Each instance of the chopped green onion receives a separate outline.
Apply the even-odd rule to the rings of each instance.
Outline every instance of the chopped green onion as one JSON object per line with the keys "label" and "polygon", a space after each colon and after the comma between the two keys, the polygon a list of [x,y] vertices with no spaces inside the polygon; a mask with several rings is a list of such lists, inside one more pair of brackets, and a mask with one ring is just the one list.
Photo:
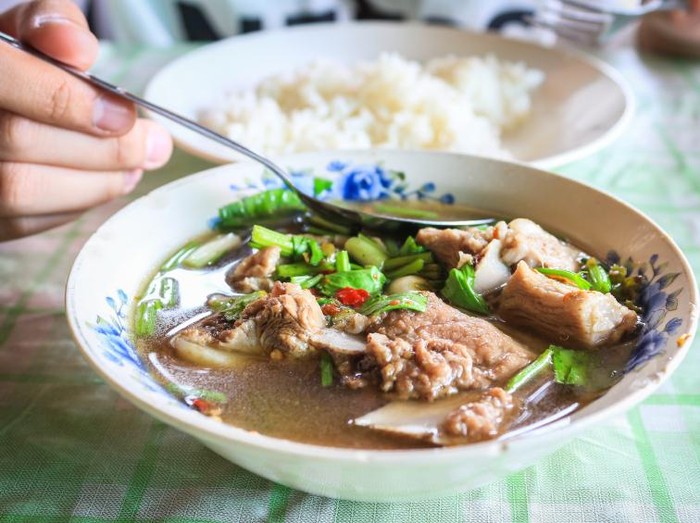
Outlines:
{"label": "chopped green onion", "polygon": [[393,271],[386,273],[387,278],[392,280],[400,277],[417,274],[424,268],[425,262],[421,259],[415,259],[415,260]]}
{"label": "chopped green onion", "polygon": [[153,300],[146,300],[142,301],[136,306],[135,331],[138,336],[152,336],[155,331],[157,316],[157,311],[163,308],[163,303],[158,299]]}
{"label": "chopped green onion", "polygon": [[376,266],[366,269],[332,273],[324,276],[320,283],[319,288],[325,295],[334,296],[337,291],[345,288],[364,289],[371,295],[377,294],[381,291],[386,280],[385,276]]}
{"label": "chopped green onion", "polygon": [[586,385],[589,380],[589,369],[591,365],[591,353],[578,350],[572,350],[554,345],[549,345],[552,352],[552,364],[555,376],[555,381],[562,384],[582,386]]}
{"label": "chopped green onion", "polygon": [[364,303],[358,312],[368,316],[398,309],[406,309],[421,312],[425,312],[427,305],[427,296],[416,292],[404,292],[388,295],[381,295],[371,298]]}
{"label": "chopped green onion", "polygon": [[474,290],[475,271],[471,264],[465,264],[459,269],[455,268],[450,270],[442,292],[443,296],[456,305],[467,310],[486,315],[490,312],[488,306],[483,297]]}
{"label": "chopped green onion", "polygon": [[250,245],[255,248],[259,249],[272,246],[276,246],[280,248],[282,257],[290,257],[295,253],[295,248],[292,235],[281,233],[259,225],[254,225],[251,232],[251,236]]}
{"label": "chopped green onion", "polygon": [[176,307],[179,301],[179,284],[176,279],[168,277],[164,277],[159,280],[158,293],[161,299],[164,308],[167,309]]}
{"label": "chopped green onion", "polygon": [[346,235],[346,236],[351,234],[352,230],[350,227],[335,223],[315,214],[314,214],[309,217],[309,222],[320,229],[327,231],[331,231],[336,234]]}
{"label": "chopped green onion", "polygon": [[268,295],[265,291],[256,291],[245,295],[235,296],[226,296],[216,295],[211,297],[207,302],[208,307],[215,312],[221,313],[227,321],[235,321],[249,304]]}
{"label": "chopped green onion", "polygon": [[320,264],[316,266],[313,266],[303,262],[296,262],[298,263],[282,264],[277,266],[276,271],[278,277],[283,278],[289,278],[301,276],[312,276],[324,272],[334,270],[334,266],[327,264]]}
{"label": "chopped green onion", "polygon": [[442,268],[439,264],[433,263],[426,263],[423,268],[419,274],[427,279],[439,279],[443,276],[443,272]]}
{"label": "chopped green onion", "polygon": [[402,217],[425,219],[435,219],[439,218],[439,214],[433,211],[422,209],[418,209],[408,206],[403,206],[385,203],[373,203],[372,209],[380,213]]}
{"label": "chopped green onion", "polygon": [[361,235],[360,236],[352,237],[346,241],[344,247],[348,252],[351,257],[363,266],[375,266],[381,269],[388,256],[384,249],[375,242],[365,236]]}
{"label": "chopped green onion", "polygon": [[306,208],[299,198],[297,194],[285,188],[279,188],[265,191],[249,196],[220,208],[218,214],[221,221],[219,227],[239,227],[248,225],[259,219],[287,214],[298,211],[304,211]]}
{"label": "chopped green onion", "polygon": [[592,285],[579,274],[568,270],[539,267],[535,270],[549,277],[554,277],[566,279],[578,287],[583,290],[590,290]]}
{"label": "chopped green onion", "polygon": [[307,239],[307,243],[310,251],[309,262],[311,265],[316,266],[324,259],[324,254],[318,242],[312,239]]}
{"label": "chopped green onion", "polygon": [[333,383],[333,362],[331,356],[325,351],[321,353],[320,361],[321,381],[322,387],[330,387]]}
{"label": "chopped green onion", "polygon": [[219,235],[196,248],[187,254],[182,261],[183,265],[189,268],[201,268],[214,263],[222,257],[226,253],[240,246],[242,242],[241,238],[237,235],[232,233]]}
{"label": "chopped green onion", "polygon": [[183,259],[200,244],[196,241],[190,241],[181,248],[169,258],[163,264],[160,268],[160,272],[167,272],[178,267]]}
{"label": "chopped green onion", "polygon": [[314,276],[309,275],[299,276],[294,276],[290,278],[290,282],[300,285],[300,287],[304,289],[308,289],[313,287],[320,282],[323,277],[323,274],[318,274]]}
{"label": "chopped green onion", "polygon": [[351,270],[351,266],[348,252],[345,250],[340,250],[336,255],[336,272],[346,272]]}
{"label": "chopped green onion", "polygon": [[384,264],[383,269],[389,271],[398,268],[414,261],[418,259],[422,260],[426,263],[430,263],[433,262],[433,256],[431,252],[422,252],[424,253],[419,253],[396,257],[388,259]]}
{"label": "chopped green onion", "polygon": [[584,271],[587,276],[593,290],[603,293],[607,293],[611,292],[612,286],[610,278],[605,269],[599,264],[595,258],[590,258],[586,261]]}
{"label": "chopped green onion", "polygon": [[174,382],[168,382],[166,388],[169,392],[180,399],[184,399],[186,397],[197,397],[209,402],[221,404],[226,404],[228,400],[227,396],[222,392],[205,389],[197,389],[179,384]]}
{"label": "chopped green onion", "polygon": [[539,374],[545,369],[551,367],[553,348],[550,346],[536,359],[509,379],[505,389],[508,393],[512,393]]}

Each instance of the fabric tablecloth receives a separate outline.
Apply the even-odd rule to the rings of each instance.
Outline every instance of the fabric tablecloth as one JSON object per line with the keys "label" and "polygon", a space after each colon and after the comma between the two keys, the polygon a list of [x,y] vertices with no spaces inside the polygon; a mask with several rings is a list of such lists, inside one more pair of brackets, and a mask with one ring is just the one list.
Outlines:
{"label": "fabric tablecloth", "polygon": [[[696,342],[681,367],[659,391],[628,413],[591,429],[538,464],[490,485],[449,497],[422,502],[393,504],[349,502],[310,495],[267,481],[219,457],[190,437],[151,418],[120,398],[88,367],[71,338],[64,314],[64,286],[71,263],[83,243],[102,221],[129,200],[125,198],[87,213],[75,223],[37,236],[0,244],[0,522],[108,521],[289,522],[689,522],[700,522],[700,348]],[[598,153],[558,170],[564,174],[609,191],[647,213],[675,238],[697,272],[700,267],[700,63],[641,56],[629,45],[602,52],[602,57],[623,72],[637,94],[638,108],[633,122],[622,138]],[[96,73],[138,91],[159,66],[188,49],[184,46],[164,50],[104,47]],[[170,164],[147,176],[131,199],[169,181],[211,165],[177,150]]]}

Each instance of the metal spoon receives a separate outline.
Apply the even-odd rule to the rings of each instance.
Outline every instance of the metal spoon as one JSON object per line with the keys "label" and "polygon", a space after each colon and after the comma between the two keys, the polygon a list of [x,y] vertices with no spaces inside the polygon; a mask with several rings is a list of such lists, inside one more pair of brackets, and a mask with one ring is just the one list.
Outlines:
{"label": "metal spoon", "polygon": [[0,31],[0,39],[8,44],[55,66],[78,78],[103,89],[150,111],[166,118],[250,158],[266,167],[284,182],[286,186],[298,195],[301,200],[309,209],[327,219],[337,223],[383,230],[394,230],[404,227],[452,227],[482,225],[492,223],[494,219],[431,220],[402,217],[347,208],[334,203],[320,200],[303,192],[295,187],[289,174],[270,159],[187,118],[137,96],[120,87],[111,84],[86,72],[70,67]]}

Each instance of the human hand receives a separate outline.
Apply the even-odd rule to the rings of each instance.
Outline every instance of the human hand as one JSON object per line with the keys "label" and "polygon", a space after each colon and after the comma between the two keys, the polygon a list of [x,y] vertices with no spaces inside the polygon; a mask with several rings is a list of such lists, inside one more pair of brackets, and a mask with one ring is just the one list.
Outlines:
{"label": "human hand", "polygon": [[[98,89],[38,59],[6,45],[0,45],[0,241],[33,234],[72,220],[84,210],[130,192],[140,180],[144,170],[157,168],[166,163],[172,152],[172,141],[167,132],[155,122],[137,118],[133,105]],[[98,54],[98,43],[79,8],[68,0],[40,0],[22,4],[0,15],[0,31],[12,35],[60,61],[84,70],[91,66]]]}

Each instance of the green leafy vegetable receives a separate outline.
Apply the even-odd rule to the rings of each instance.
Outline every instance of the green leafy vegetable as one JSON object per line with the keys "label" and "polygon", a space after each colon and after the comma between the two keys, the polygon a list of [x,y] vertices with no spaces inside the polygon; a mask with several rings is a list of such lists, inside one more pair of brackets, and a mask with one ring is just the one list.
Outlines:
{"label": "green leafy vegetable", "polygon": [[588,384],[589,378],[589,368],[591,367],[592,359],[591,353],[579,350],[572,350],[551,344],[549,348],[552,350],[552,364],[555,376],[555,381],[562,384],[584,386]]}
{"label": "green leafy vegetable", "polygon": [[467,310],[486,315],[490,312],[487,304],[482,296],[475,291],[473,287],[475,276],[475,270],[471,264],[465,264],[459,269],[455,268],[450,270],[442,292],[443,296],[456,305]]}
{"label": "green leafy vegetable", "polygon": [[550,369],[552,364],[552,358],[553,350],[551,346],[541,354],[541,355],[528,365],[522,369],[509,380],[506,386],[506,391],[512,393],[522,386],[530,381],[546,369]]}
{"label": "green leafy vegetable", "polygon": [[568,280],[582,290],[591,290],[591,284],[587,281],[578,273],[566,270],[540,267],[535,270],[549,277],[562,278]]}
{"label": "green leafy vegetable", "polygon": [[324,276],[319,285],[320,290],[327,296],[334,296],[337,291],[347,288],[364,289],[371,295],[380,293],[386,280],[384,275],[377,267],[373,266],[367,269],[356,270],[332,273]]}
{"label": "green leafy vegetable", "polygon": [[359,310],[360,313],[368,316],[398,309],[406,309],[421,312],[425,312],[427,305],[427,296],[416,292],[404,292],[388,295],[381,295],[371,298],[365,302]]}
{"label": "green leafy vegetable", "polygon": [[183,258],[181,264],[189,268],[201,268],[214,263],[222,257],[226,253],[240,246],[242,242],[241,238],[237,235],[232,233],[219,235],[192,250]]}
{"label": "green leafy vegetable", "polygon": [[399,250],[398,255],[400,256],[404,256],[426,252],[426,248],[416,243],[414,236],[408,236]]}
{"label": "green leafy vegetable", "polygon": [[220,227],[231,228],[245,226],[263,218],[276,217],[307,209],[299,198],[297,194],[286,188],[268,190],[249,196],[220,208],[218,212],[220,220]]}
{"label": "green leafy vegetable", "polygon": [[227,321],[233,321],[237,320],[241,313],[250,303],[266,296],[268,294],[264,291],[257,291],[246,295],[236,296],[229,296],[215,295],[210,298],[207,303],[208,307],[214,311],[222,314]]}
{"label": "green leafy vegetable", "polygon": [[325,178],[319,177],[315,177],[313,180],[313,188],[314,196],[317,197],[327,190],[330,190],[333,186],[333,181]]}

